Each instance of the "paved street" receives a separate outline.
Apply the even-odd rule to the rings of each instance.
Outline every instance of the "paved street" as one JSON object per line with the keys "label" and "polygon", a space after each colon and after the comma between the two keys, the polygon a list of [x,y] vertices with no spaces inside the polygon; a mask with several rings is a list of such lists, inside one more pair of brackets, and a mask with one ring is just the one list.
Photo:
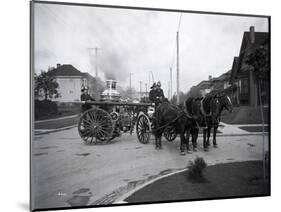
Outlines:
{"label": "paved street", "polygon": [[[199,137],[199,145],[198,152],[181,156],[179,154],[179,137],[172,143],[163,140],[163,150],[154,150],[153,139],[150,144],[143,145],[137,141],[136,135],[123,134],[120,138],[116,138],[112,143],[105,145],[85,145],[82,141],[78,134],[77,128],[70,129],[36,136],[32,143],[33,147],[32,157],[34,181],[36,189],[33,193],[37,199],[34,203],[36,208],[53,207],[78,206],[93,204],[108,204],[112,203],[121,196],[138,186],[150,180],[162,175],[185,168],[188,164],[188,160],[192,160],[197,156],[203,157],[209,165],[219,163],[250,160],[262,160],[262,135],[227,136],[219,136],[217,139],[219,146],[217,149],[211,148],[209,152],[204,152],[202,146],[202,137]],[[266,135],[266,143],[269,139]]]}

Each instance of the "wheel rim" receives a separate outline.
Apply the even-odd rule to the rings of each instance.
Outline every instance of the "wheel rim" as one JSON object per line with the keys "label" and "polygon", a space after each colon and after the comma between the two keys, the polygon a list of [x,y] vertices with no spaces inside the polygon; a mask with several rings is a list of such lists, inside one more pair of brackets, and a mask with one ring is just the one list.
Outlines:
{"label": "wheel rim", "polygon": [[88,144],[95,144],[108,142],[112,137],[113,129],[113,124],[111,116],[106,111],[96,108],[98,109],[91,109],[84,112],[80,118],[78,126],[78,129],[80,137]]}
{"label": "wheel rim", "polygon": [[149,142],[151,133],[151,125],[149,120],[147,116],[144,115],[140,115],[137,121],[136,130],[138,139],[140,143],[147,144]]}
{"label": "wheel rim", "polygon": [[167,127],[164,131],[164,136],[168,141],[172,141],[177,137],[177,133],[175,132],[175,128],[173,127]]}

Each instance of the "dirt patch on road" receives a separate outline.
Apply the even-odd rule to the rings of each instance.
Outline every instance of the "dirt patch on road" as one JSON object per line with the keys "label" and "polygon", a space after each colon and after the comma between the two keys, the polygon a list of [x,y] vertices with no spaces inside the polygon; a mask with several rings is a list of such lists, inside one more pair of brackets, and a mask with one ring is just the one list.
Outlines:
{"label": "dirt patch on road", "polygon": [[40,147],[40,149],[47,149],[58,148],[58,146],[48,146],[44,147]]}
{"label": "dirt patch on road", "polygon": [[79,154],[74,154],[77,156],[85,156],[83,157],[90,155],[90,153],[81,153]]}
{"label": "dirt patch on road", "polygon": [[32,155],[36,156],[47,155],[49,154],[46,152],[42,153],[44,152],[40,153],[36,153]]}
{"label": "dirt patch on road", "polygon": [[88,203],[90,199],[93,195],[89,188],[82,188],[75,191],[72,193],[73,195],[71,199],[67,200],[67,203],[72,206],[84,206],[88,205]]}

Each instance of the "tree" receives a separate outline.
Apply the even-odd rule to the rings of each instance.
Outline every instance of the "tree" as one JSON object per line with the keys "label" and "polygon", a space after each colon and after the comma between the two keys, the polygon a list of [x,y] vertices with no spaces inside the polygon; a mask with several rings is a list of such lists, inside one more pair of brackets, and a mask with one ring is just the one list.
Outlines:
{"label": "tree", "polygon": [[260,81],[265,80],[269,80],[269,53],[268,49],[266,45],[262,45],[257,48],[256,48],[247,55],[246,58],[245,63],[249,65],[254,73],[257,80]]}
{"label": "tree", "polygon": [[199,88],[196,86],[192,86],[189,91],[188,91],[186,96],[188,97],[186,98],[193,97],[198,97],[202,96],[202,95]]}
{"label": "tree", "polygon": [[246,57],[245,63],[249,65],[251,69],[250,71],[253,71],[257,82],[259,94],[260,109],[262,122],[263,140],[263,162],[264,180],[266,179],[265,168],[265,143],[264,126],[264,122],[263,109],[261,91],[261,86],[263,82],[269,80],[269,75],[270,77],[269,70],[270,72],[269,65],[269,52],[268,45],[262,45],[257,48],[253,49]]}
{"label": "tree", "polygon": [[[179,97],[179,104],[183,104],[184,102],[187,98],[187,93],[185,93],[181,91],[180,90]],[[170,102],[174,104],[177,104],[177,94],[174,94],[171,99]]]}
{"label": "tree", "polygon": [[35,74],[35,97],[44,97],[44,100],[52,99],[53,98],[57,98],[60,96],[57,89],[58,89],[59,85],[56,81],[54,77],[49,74],[49,72],[43,71],[41,71],[41,73],[39,75]]}

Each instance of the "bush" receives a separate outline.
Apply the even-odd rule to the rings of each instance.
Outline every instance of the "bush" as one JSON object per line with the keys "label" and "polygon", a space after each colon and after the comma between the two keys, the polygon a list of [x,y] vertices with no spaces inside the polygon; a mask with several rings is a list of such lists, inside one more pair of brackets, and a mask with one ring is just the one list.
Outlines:
{"label": "bush", "polygon": [[35,120],[45,117],[47,117],[51,115],[55,115],[58,114],[58,108],[56,103],[49,100],[45,100],[39,101],[40,100],[35,100],[35,106],[34,104],[35,110]]}
{"label": "bush", "polygon": [[188,166],[189,170],[188,173],[188,177],[193,180],[199,180],[203,178],[203,171],[207,166],[206,162],[205,161],[202,157],[197,157],[194,161],[193,163],[193,161],[189,161],[189,165]]}

